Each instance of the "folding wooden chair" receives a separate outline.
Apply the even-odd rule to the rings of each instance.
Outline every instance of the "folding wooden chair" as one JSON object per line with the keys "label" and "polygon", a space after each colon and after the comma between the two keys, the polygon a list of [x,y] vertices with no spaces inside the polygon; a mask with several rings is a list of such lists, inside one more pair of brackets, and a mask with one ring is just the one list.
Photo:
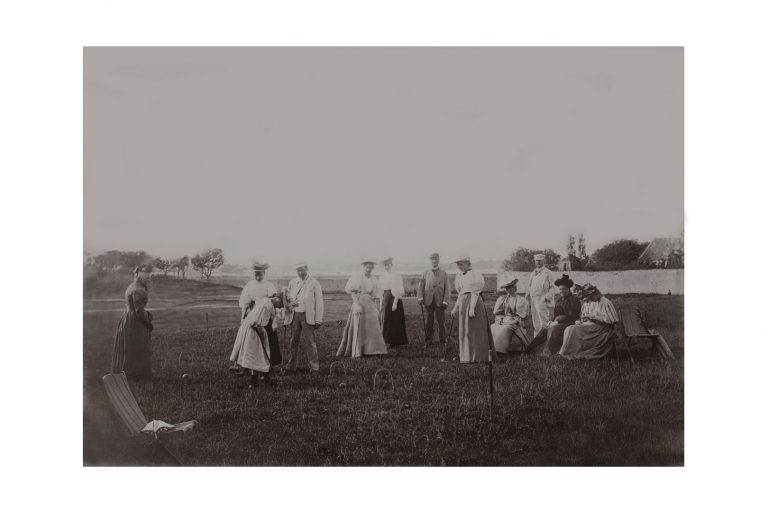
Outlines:
{"label": "folding wooden chair", "polygon": [[198,422],[193,420],[171,425],[164,424],[156,421],[148,422],[131,391],[124,373],[104,375],[102,379],[108,399],[113,409],[122,422],[129,436],[147,442],[151,449],[151,456],[153,460],[160,456],[164,456],[176,465],[182,465],[178,458],[170,450],[164,443],[169,437],[176,433],[189,431],[196,426]]}
{"label": "folding wooden chair", "polygon": [[631,343],[635,340],[647,339],[652,342],[651,352],[659,355],[662,360],[668,358],[674,360],[675,358],[668,344],[661,334],[657,330],[647,328],[645,319],[638,308],[622,308],[619,313],[621,320],[621,326],[623,335],[627,342],[627,350],[630,356],[630,359],[634,362],[631,350]]}

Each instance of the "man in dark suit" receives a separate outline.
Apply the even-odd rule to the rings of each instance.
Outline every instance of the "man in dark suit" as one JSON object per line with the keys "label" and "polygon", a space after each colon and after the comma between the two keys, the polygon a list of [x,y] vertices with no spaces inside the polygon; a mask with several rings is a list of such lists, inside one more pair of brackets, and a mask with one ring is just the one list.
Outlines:
{"label": "man in dark suit", "polygon": [[448,302],[450,295],[450,287],[447,273],[439,267],[439,254],[433,252],[430,256],[431,264],[431,268],[423,272],[417,291],[417,298],[420,306],[426,306],[427,312],[426,338],[425,343],[431,343],[434,332],[434,328],[433,324],[436,316],[438,324],[440,342],[444,344],[446,340],[445,317],[444,312],[448,306]]}

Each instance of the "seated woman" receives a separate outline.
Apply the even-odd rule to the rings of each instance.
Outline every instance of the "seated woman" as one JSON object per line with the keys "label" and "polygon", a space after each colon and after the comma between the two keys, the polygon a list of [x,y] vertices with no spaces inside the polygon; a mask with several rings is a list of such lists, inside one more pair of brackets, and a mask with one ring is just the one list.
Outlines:
{"label": "seated woman", "polygon": [[593,284],[585,284],[581,291],[584,301],[581,308],[581,320],[565,329],[563,345],[558,354],[567,359],[596,359],[605,357],[610,354],[612,347],[612,338],[615,334],[614,327],[619,320],[619,316],[610,300],[602,296],[598,289]]}
{"label": "seated woman", "polygon": [[278,297],[270,298],[256,298],[246,311],[241,323],[230,358],[233,363],[251,374],[251,382],[249,387],[254,388],[258,384],[259,374],[263,374],[265,385],[270,383],[269,373],[272,367],[270,346],[266,327],[270,325],[275,314],[275,307],[282,307],[282,300]]}
{"label": "seated woman", "polygon": [[555,318],[546,328],[546,342],[541,355],[548,356],[558,353],[563,344],[563,337],[567,327],[573,325],[579,320],[581,313],[581,302],[570,289],[574,284],[567,274],[563,274],[561,278],[556,280],[554,284],[559,288],[560,297],[555,304],[554,314]]}
{"label": "seated woman", "polygon": [[525,351],[531,341],[523,326],[523,321],[529,314],[529,305],[525,298],[516,295],[518,279],[512,279],[500,285],[505,289],[506,294],[498,298],[494,307],[495,322],[491,326],[491,331],[496,352],[500,353],[521,352]]}

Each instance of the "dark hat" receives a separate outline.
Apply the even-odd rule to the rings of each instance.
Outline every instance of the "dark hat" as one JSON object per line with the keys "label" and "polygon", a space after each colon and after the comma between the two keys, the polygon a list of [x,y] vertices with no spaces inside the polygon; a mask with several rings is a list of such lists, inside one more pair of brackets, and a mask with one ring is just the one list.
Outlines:
{"label": "dark hat", "polygon": [[574,285],[573,281],[570,279],[568,275],[564,274],[563,274],[561,278],[558,279],[554,281],[555,286],[559,286],[563,285],[570,288]]}
{"label": "dark hat", "polygon": [[270,299],[274,307],[279,309],[284,307],[283,298],[279,295],[277,295],[270,298]]}
{"label": "dark hat", "polygon": [[256,261],[252,264],[252,270],[257,271],[265,271],[269,268],[269,264],[267,263],[263,263]]}
{"label": "dark hat", "polygon": [[134,274],[136,274],[140,272],[144,272],[151,273],[154,267],[150,264],[142,264],[134,268]]}
{"label": "dark hat", "polygon": [[499,288],[507,288],[512,286],[516,286],[516,285],[518,281],[517,277],[512,279],[509,278],[505,280],[499,285]]}
{"label": "dark hat", "polygon": [[573,293],[577,298],[582,299],[583,299],[583,288],[581,285],[575,284],[573,287]]}

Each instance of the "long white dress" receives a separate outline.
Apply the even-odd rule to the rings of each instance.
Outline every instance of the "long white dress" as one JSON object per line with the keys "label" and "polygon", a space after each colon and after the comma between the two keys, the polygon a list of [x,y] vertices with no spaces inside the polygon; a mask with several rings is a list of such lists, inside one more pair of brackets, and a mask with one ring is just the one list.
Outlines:
{"label": "long white dress", "polygon": [[[361,273],[350,277],[345,287],[345,291],[353,298],[353,304],[342,334],[342,338],[336,356],[359,357],[367,355],[387,354],[387,349],[379,320],[379,314],[374,299],[381,294],[377,281]],[[359,309],[359,314],[354,313]]]}
{"label": "long white dress", "polygon": [[265,327],[271,320],[275,312],[271,300],[264,298],[254,300],[253,306],[241,322],[230,358],[230,360],[242,367],[258,372],[269,372],[271,367],[269,343],[267,339],[262,339],[255,327]]}

